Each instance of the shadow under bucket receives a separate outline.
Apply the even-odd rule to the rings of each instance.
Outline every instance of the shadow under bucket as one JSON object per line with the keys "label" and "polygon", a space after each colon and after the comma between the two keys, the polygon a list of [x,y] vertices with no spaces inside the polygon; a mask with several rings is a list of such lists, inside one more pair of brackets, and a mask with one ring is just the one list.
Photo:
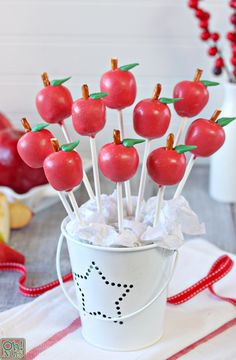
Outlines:
{"label": "shadow under bucket", "polygon": [[[133,248],[118,248],[94,246],[76,240],[65,230],[69,219],[65,218],[61,226],[62,233],[58,244],[56,261],[57,273],[62,289],[68,299],[79,312],[82,324],[82,333],[85,340],[93,345],[109,350],[122,351],[138,350],[151,345],[161,338],[163,331],[163,326],[167,295],[167,288],[173,273],[177,252],[173,250],[163,249],[154,244]],[[62,244],[66,237],[78,303],[78,305],[72,302],[63,285],[60,267],[60,256]]]}

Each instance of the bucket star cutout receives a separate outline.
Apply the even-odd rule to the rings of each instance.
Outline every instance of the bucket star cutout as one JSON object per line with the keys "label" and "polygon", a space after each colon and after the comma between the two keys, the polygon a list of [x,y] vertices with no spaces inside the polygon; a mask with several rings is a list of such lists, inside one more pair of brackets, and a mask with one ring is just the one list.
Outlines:
{"label": "bucket star cutout", "polygon": [[[115,310],[118,318],[122,316],[121,308],[121,304],[126,298],[126,297],[130,292],[134,286],[133,284],[124,284],[118,283],[111,281],[104,275],[100,269],[93,260],[88,268],[84,275],[79,274],[74,272],[73,274],[74,276],[75,281],[78,287],[81,294],[81,298],[82,308],[84,312],[89,314],[93,316],[99,316],[105,318],[111,319],[111,316],[108,316],[108,314],[103,313],[100,311],[88,311],[86,308],[86,301],[84,293],[82,289],[81,283],[85,280],[85,281],[89,279],[90,275],[93,271],[96,271],[101,279],[102,279],[106,286],[116,287],[120,288],[121,292],[120,296],[118,297],[114,303]],[[119,321],[119,324],[122,325],[124,321]],[[114,323],[118,323],[118,321],[114,321]]]}

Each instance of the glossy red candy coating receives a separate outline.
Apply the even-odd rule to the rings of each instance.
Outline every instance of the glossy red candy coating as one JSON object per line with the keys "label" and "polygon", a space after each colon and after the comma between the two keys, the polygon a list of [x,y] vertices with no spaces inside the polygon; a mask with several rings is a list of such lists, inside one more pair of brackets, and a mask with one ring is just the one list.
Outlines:
{"label": "glossy red candy coating", "polygon": [[72,120],[74,128],[80,135],[90,136],[94,136],[100,131],[104,128],[106,120],[106,108],[102,100],[103,99],[95,99],[90,98],[86,99],[79,99],[74,102],[72,108]]}
{"label": "glossy red candy coating", "polygon": [[66,152],[62,151],[58,151],[51,154],[46,158],[43,165],[44,171],[49,183],[55,190],[60,191],[71,191],[72,189],[80,184],[83,178],[82,162],[80,157],[78,153],[74,151]]}
{"label": "glossy red candy coating", "polygon": [[17,149],[20,156],[25,163],[32,168],[39,168],[43,167],[43,163],[46,157],[53,152],[53,150],[50,139],[54,137],[50,131],[46,129],[41,130],[36,132],[30,131],[24,134],[19,140],[17,145]]}
{"label": "glossy red candy coating", "polygon": [[162,104],[159,100],[155,99],[143,99],[135,106],[133,114],[133,124],[135,132],[139,135],[145,138],[150,139],[158,138],[163,136],[166,132],[169,126],[170,121],[171,117],[171,112],[166,104]]}
{"label": "glossy red candy coating", "polygon": [[189,128],[186,135],[185,142],[186,145],[195,145],[198,147],[191,151],[194,155],[203,157],[207,157],[213,154],[224,144],[225,138],[225,134],[224,130],[220,125],[215,122],[201,118],[199,118],[192,123]]}
{"label": "glossy red candy coating", "polygon": [[36,99],[36,105],[38,112],[45,122],[50,123],[62,123],[64,119],[68,118],[71,114],[71,109],[73,101],[70,91],[62,85],[56,86],[50,85],[45,87],[37,94]]}
{"label": "glossy red candy coating", "polygon": [[149,175],[156,184],[161,185],[174,185],[180,182],[184,175],[186,167],[186,158],[184,154],[179,154],[174,150],[168,150],[164,147],[161,147],[152,151],[149,155],[147,159],[147,169]]}
{"label": "glossy red candy coating", "polygon": [[17,145],[18,141],[24,133],[15,129],[10,128],[0,131],[0,186],[7,186],[11,188],[18,193],[25,193],[32,188],[39,185],[46,184],[47,182],[43,169],[33,169],[26,164],[21,158],[17,150]]}
{"label": "glossy red candy coating", "polygon": [[121,144],[110,143],[103,146],[99,152],[98,159],[99,168],[104,176],[114,182],[121,182],[126,181],[133,177],[137,170],[139,162],[139,158],[137,150],[133,147],[126,147]]}
{"label": "glossy red candy coating", "polygon": [[134,76],[131,72],[127,71],[123,71],[118,68],[114,70],[111,70],[103,74],[100,81],[100,88],[102,92],[107,92],[109,96],[103,97],[103,101],[107,107],[120,110],[130,106],[134,103],[136,96],[136,82]]}
{"label": "glossy red candy coating", "polygon": [[206,86],[199,81],[184,81],[177,83],[174,89],[173,96],[175,98],[183,98],[174,104],[175,110],[179,116],[184,117],[193,117],[200,113],[202,109],[206,106],[209,98],[209,94]]}

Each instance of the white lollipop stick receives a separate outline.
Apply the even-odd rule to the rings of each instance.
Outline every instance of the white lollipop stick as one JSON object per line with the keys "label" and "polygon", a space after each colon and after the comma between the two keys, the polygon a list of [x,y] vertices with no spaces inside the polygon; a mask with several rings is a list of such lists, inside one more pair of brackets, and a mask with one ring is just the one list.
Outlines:
{"label": "white lollipop stick", "polygon": [[157,197],[156,209],[154,217],[153,227],[157,226],[160,216],[162,206],[163,202],[165,187],[166,186],[159,186],[158,190]]}
{"label": "white lollipop stick", "polygon": [[[86,172],[83,169],[83,182],[85,186],[86,190],[88,193],[90,199],[94,199],[94,193],[87,176]],[[61,128],[66,141],[69,143],[71,142],[71,139],[69,135],[68,130],[64,122],[63,121],[60,125]]]}
{"label": "white lollipop stick", "polygon": [[175,193],[173,198],[175,199],[180,196],[187,180],[194,164],[196,160],[196,159],[195,155],[192,154],[186,168],[184,176],[178,186]]}
{"label": "white lollipop stick", "polygon": [[146,163],[148,155],[150,151],[151,140],[147,139],[145,141],[145,146],[143,158],[142,170],[141,173],[139,190],[138,195],[137,204],[135,216],[135,221],[139,221],[141,206],[144,196],[145,186],[147,175],[147,170]]}
{"label": "white lollipop stick", "polygon": [[68,130],[64,122],[64,120],[60,125],[62,131],[64,136],[67,143],[70,143],[71,141],[71,139],[69,135]]}
{"label": "white lollipop stick", "polygon": [[[129,216],[131,216],[133,211],[131,192],[130,181],[127,181],[124,183],[125,187],[126,198],[127,214]],[[123,114],[122,110],[118,110],[119,118],[119,125],[121,136],[121,140],[125,139],[124,138],[124,127]]]}
{"label": "white lollipop stick", "polygon": [[129,216],[131,216],[133,211],[132,200],[131,192],[130,181],[126,181],[124,184],[125,188],[126,198],[127,214]]}
{"label": "white lollipop stick", "polygon": [[90,143],[92,159],[93,171],[94,180],[96,197],[97,209],[100,214],[101,211],[101,192],[99,175],[98,164],[98,159],[96,146],[96,142],[95,137],[91,137],[90,135]]}
{"label": "white lollipop stick", "polygon": [[123,114],[122,110],[118,110],[119,116],[119,125],[121,136],[122,141],[124,138],[124,127]]}
{"label": "white lollipop stick", "polygon": [[57,191],[57,193],[67,213],[71,220],[73,219],[73,213],[69,204],[67,201],[67,200],[63,192],[61,192]]}
{"label": "white lollipop stick", "polygon": [[69,191],[71,192],[68,192],[68,196],[71,202],[71,204],[73,208],[75,214],[80,223],[82,223],[82,218],[81,220],[79,208],[74,195],[73,191]]}
{"label": "white lollipop stick", "polygon": [[118,221],[118,227],[120,234],[123,230],[123,205],[122,188],[122,183],[118,182],[117,185],[117,203]]}
{"label": "white lollipop stick", "polygon": [[177,133],[175,137],[174,147],[178,145],[180,141],[182,134],[185,128],[187,121],[188,123],[188,119],[187,117],[183,117],[181,120]]}

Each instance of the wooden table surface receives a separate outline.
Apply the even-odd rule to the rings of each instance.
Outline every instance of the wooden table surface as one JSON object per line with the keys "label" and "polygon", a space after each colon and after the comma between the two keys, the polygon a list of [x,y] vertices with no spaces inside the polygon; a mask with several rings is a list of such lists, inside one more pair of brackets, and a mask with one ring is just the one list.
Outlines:
{"label": "wooden table surface", "polygon": [[[60,233],[60,223],[66,214],[61,204],[57,203],[49,208],[40,212],[35,216],[30,224],[25,228],[11,233],[11,237],[10,244],[23,253],[27,258],[28,279],[27,286],[34,287],[56,279],[55,258],[57,241]],[[205,166],[199,166],[194,168],[184,190],[183,194],[189,202],[192,208],[199,216],[200,220],[206,224],[207,233],[204,238],[225,250],[236,253],[236,205],[219,203],[210,198],[208,192],[208,175],[209,169]],[[19,276],[17,273],[6,273],[2,272],[0,275],[0,311],[5,310],[32,300],[32,298],[25,297],[19,293],[17,283]],[[65,247],[62,253],[62,266],[63,272],[69,272],[70,270],[68,255]],[[112,192],[114,185],[101,178],[101,184],[102,192]],[[149,179],[145,198],[153,196],[157,190],[154,184]],[[87,194],[82,186],[81,189],[77,194],[78,203],[80,204],[87,200]],[[139,178],[137,175],[131,185],[132,193],[137,192]],[[169,188],[166,192],[165,199],[171,198],[175,188]],[[92,174],[89,172],[90,180]]]}

